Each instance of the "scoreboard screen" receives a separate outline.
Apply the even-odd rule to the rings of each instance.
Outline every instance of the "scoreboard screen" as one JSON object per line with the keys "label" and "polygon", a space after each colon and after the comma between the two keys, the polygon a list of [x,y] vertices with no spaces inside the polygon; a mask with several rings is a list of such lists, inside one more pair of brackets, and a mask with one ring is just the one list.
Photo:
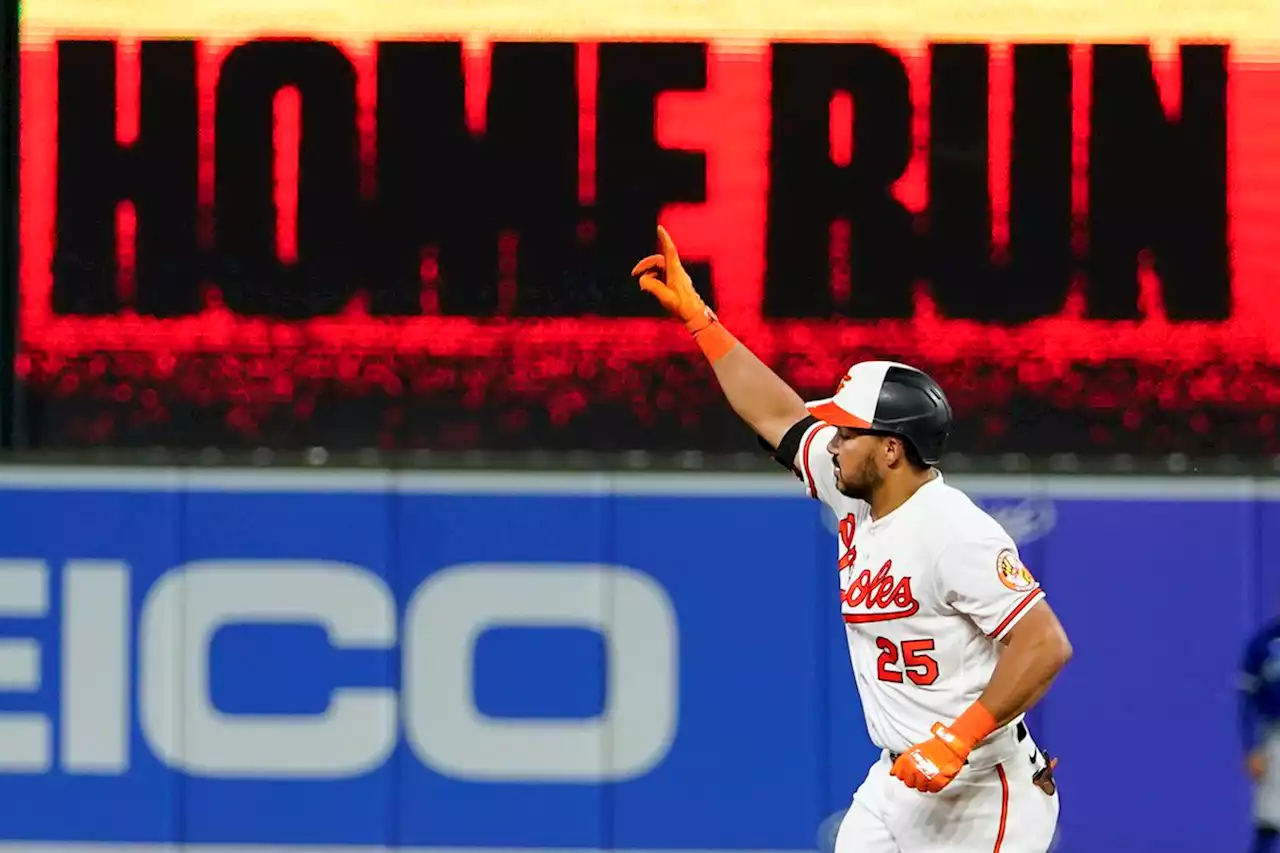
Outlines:
{"label": "scoreboard screen", "polygon": [[628,275],[663,223],[674,235],[700,290],[735,334],[806,396],[826,396],[853,360],[882,357],[920,365],[944,384],[961,421],[953,449],[974,452],[1280,452],[1280,25],[1278,0],[1087,3],[1043,0],[856,4],[808,0],[637,0],[630,4],[301,0],[30,0],[21,6],[19,368],[30,398],[27,429],[35,445],[251,445],[463,449],[749,449],[752,440],[735,422],[697,350]]}

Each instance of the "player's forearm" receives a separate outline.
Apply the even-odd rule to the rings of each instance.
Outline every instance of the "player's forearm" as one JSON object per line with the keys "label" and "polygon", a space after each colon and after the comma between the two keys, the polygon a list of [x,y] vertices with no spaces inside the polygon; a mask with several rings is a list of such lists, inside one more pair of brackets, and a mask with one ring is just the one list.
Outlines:
{"label": "player's forearm", "polygon": [[940,724],[933,727],[934,736],[944,743],[962,760],[991,733],[1006,725],[1030,708],[1039,697],[1043,695],[1071,655],[1070,646],[1056,619],[1042,602],[1028,613],[1023,622],[1034,613],[1036,617],[1028,627],[1018,626],[1009,636],[1007,646],[995,668],[985,690],[957,719],[947,726]]}
{"label": "player's forearm", "polygon": [[1061,630],[1043,630],[1012,637],[992,674],[990,682],[978,701],[994,718],[997,727],[1005,725],[1032,707],[1047,691],[1056,677],[1071,657],[1071,647]]}
{"label": "player's forearm", "polygon": [[733,348],[712,363],[716,377],[728,402],[737,415],[775,448],[789,428],[808,414],[803,401],[791,387],[741,343],[737,343]]}

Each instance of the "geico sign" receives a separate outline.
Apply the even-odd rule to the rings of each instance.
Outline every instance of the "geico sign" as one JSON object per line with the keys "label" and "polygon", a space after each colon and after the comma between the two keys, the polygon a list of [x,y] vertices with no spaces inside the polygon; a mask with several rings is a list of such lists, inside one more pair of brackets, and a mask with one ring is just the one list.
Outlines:
{"label": "geico sign", "polygon": [[[414,756],[438,773],[470,780],[603,782],[637,777],[660,763],[675,738],[678,687],[677,628],[674,610],[663,588],[649,576],[626,567],[591,564],[464,564],[438,571],[412,592],[399,625],[396,600],[382,578],[359,566],[325,561],[215,560],[189,563],[166,572],[148,591],[137,618],[137,686],[130,690],[130,569],[122,562],[71,561],[62,568],[57,764],[64,773],[120,775],[130,768],[130,703],[135,700],[141,732],[154,755],[174,770],[203,777],[338,778],[362,775],[385,764],[395,747],[401,725]],[[210,699],[210,642],[220,628],[245,623],[321,625],[336,649],[402,649],[401,689],[332,686],[326,710],[313,715],[234,715],[221,712]],[[475,641],[487,630],[505,626],[582,627],[601,633],[607,653],[605,710],[595,718],[527,720],[486,717],[475,705],[473,687]],[[55,766],[51,713],[0,713],[0,771],[46,773]],[[49,569],[42,561],[0,561],[0,617],[40,618],[49,614]],[[41,688],[41,644],[33,638],[0,638],[0,692],[33,692]]]}

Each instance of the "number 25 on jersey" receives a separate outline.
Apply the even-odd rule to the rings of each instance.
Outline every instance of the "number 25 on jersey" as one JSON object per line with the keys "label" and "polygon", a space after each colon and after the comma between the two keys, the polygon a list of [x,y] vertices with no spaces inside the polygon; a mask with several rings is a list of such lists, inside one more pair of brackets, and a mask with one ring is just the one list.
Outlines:
{"label": "number 25 on jersey", "polygon": [[877,674],[880,681],[896,683],[903,683],[904,675],[916,685],[927,686],[935,682],[939,674],[936,660],[924,653],[934,650],[934,639],[906,640],[901,643],[901,648],[890,640],[881,637],[876,639],[876,644],[881,653],[878,658]]}

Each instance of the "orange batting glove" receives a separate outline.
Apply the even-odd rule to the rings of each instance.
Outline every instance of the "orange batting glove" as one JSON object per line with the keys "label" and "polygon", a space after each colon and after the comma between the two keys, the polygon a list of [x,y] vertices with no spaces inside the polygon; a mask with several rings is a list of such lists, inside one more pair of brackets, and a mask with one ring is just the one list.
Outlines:
{"label": "orange batting glove", "polygon": [[931,729],[933,737],[913,747],[898,757],[891,770],[891,774],[913,789],[927,793],[936,793],[946,787],[962,769],[972,749],[996,728],[996,720],[980,703],[976,702],[949,727],[936,722]]}
{"label": "orange batting glove", "polygon": [[1247,760],[1247,767],[1250,777],[1255,781],[1259,781],[1266,775],[1267,763],[1265,752],[1261,749],[1256,749],[1249,754]]}
{"label": "orange batting glove", "polygon": [[685,323],[687,329],[694,335],[716,322],[716,316],[695,291],[690,276],[683,268],[674,242],[662,226],[658,226],[657,232],[661,253],[649,256],[640,261],[631,272],[633,276],[639,276],[639,285],[641,289],[653,295],[665,310]]}

